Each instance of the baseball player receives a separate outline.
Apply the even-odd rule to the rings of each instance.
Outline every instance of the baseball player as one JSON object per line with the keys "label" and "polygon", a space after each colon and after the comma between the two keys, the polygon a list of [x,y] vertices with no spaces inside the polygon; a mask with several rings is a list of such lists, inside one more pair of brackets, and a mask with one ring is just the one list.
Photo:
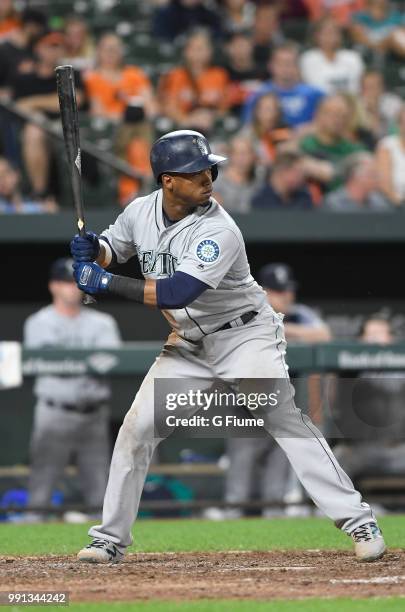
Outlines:
{"label": "baseball player", "polygon": [[[251,379],[283,379],[288,384],[288,368],[285,362],[286,345],[281,317],[268,304],[265,293],[251,276],[242,235],[236,224],[211,196],[219,165],[226,159],[212,153],[208,142],[202,134],[188,129],[167,133],[154,143],[151,150],[151,166],[159,188],[149,195],[135,199],[100,236],[90,233],[83,237],[75,236],[71,244],[76,280],[79,288],[91,294],[110,292],[161,310],[173,329],[160,355],[146,376],[124,421],[116,441],[104,502],[102,524],[90,528],[92,542],[77,554],[81,561],[107,563],[119,561],[132,542],[131,529],[136,516],[144,482],[153,452],[160,440],[154,436],[154,379],[161,378],[198,381],[200,388],[210,387],[213,379],[234,381],[235,385]],[[265,426],[284,450],[304,487],[317,505],[341,529],[353,538],[358,560],[371,561],[384,555],[385,544],[373,513],[337,462],[326,441],[308,418],[292,402],[282,410],[268,411]],[[134,279],[112,274],[106,268],[126,261],[136,253],[145,279]]]}
{"label": "baseball player", "polygon": [[[108,428],[109,414],[108,405],[111,394],[110,386],[105,380],[86,376],[43,376],[36,378],[34,392],[37,399],[34,416],[34,423],[31,439],[31,473],[29,483],[29,505],[34,517],[36,508],[49,506],[52,489],[62,475],[71,455],[76,454],[80,482],[86,504],[93,508],[101,508],[108,476],[109,450]],[[52,296],[52,303],[30,316],[24,324],[24,345],[28,348],[52,347],[105,349],[119,347],[121,342],[117,324],[110,315],[82,308],[81,303],[82,295],[74,282],[71,259],[63,258],[54,261],[50,269],[49,290]]]}

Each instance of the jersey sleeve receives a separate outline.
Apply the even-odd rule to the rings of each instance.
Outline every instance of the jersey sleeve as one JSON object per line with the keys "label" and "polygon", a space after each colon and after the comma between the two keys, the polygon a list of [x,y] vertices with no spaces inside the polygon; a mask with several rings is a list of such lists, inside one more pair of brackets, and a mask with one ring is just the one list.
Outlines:
{"label": "jersey sleeve", "polygon": [[193,238],[187,251],[176,271],[180,271],[190,275],[198,279],[215,290],[236,260],[239,254],[242,245],[236,233],[232,230],[228,228],[217,228],[211,231],[200,232],[198,236]]}
{"label": "jersey sleeve", "polygon": [[136,254],[136,249],[133,237],[133,220],[131,223],[131,208],[129,205],[118,217],[113,225],[110,225],[109,228],[103,231],[100,236],[101,238],[105,237],[115,256],[118,263],[124,263],[134,255]]}

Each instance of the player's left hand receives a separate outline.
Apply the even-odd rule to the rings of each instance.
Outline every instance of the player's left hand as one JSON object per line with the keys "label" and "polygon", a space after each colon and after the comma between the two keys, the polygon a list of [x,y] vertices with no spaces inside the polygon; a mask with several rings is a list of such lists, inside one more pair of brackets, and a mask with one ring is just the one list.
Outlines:
{"label": "player's left hand", "polygon": [[89,294],[96,294],[100,292],[107,292],[113,275],[111,273],[107,272],[100,266],[96,263],[90,263],[76,262],[73,266],[75,279],[78,287],[83,291]]}

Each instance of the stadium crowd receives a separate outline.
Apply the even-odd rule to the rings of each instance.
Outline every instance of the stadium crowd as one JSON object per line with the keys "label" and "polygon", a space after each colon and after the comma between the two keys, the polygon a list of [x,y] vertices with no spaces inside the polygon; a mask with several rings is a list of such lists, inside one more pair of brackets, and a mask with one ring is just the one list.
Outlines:
{"label": "stadium crowd", "polygon": [[[38,7],[17,11],[12,0],[0,0],[0,100],[10,103],[29,121],[11,120],[9,111],[1,110],[0,213],[55,212],[62,184],[56,146],[37,119],[45,117],[51,125],[60,125],[54,68],[61,63],[72,63],[76,72],[76,90],[82,119],[90,127],[110,125],[109,149],[137,171],[140,179],[122,175],[117,182],[117,201],[123,206],[150,186],[149,148],[154,139],[168,129],[189,128],[201,131],[230,158],[215,186],[214,196],[229,212],[246,213],[253,209],[282,209],[332,211],[388,211],[400,208],[405,200],[405,114],[399,80],[387,87],[384,74],[405,56],[405,19],[400,2],[384,0],[263,0],[153,0],[148,32],[157,47],[172,50],[169,64],[155,66],[153,71],[130,49],[119,25],[93,30],[91,20],[77,13],[60,15],[57,28]],[[8,173],[17,177],[22,191],[17,198],[5,184]],[[100,172],[91,171],[91,162],[84,160],[84,177],[96,182],[104,180]],[[290,24],[300,24],[301,36],[294,36]]]}

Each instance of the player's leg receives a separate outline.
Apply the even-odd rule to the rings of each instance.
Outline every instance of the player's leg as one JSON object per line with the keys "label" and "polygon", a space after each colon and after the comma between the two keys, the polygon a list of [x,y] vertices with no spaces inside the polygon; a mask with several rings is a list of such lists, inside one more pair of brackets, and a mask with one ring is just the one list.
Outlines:
{"label": "player's leg", "polygon": [[103,406],[100,410],[88,415],[82,415],[83,421],[80,431],[77,432],[76,448],[79,479],[81,488],[85,502],[89,507],[101,509],[107,483],[109,465],[111,456],[110,451],[110,445],[108,429],[108,410]]}
{"label": "player's leg", "polygon": [[[144,380],[125,419],[117,437],[111,462],[108,482],[104,500],[102,524],[92,527],[88,534],[100,542],[80,551],[78,556],[80,560],[94,562],[117,561],[126,548],[132,544],[131,528],[136,517],[145,480],[153,452],[161,439],[155,437],[154,404],[154,378],[189,379],[200,379],[202,388],[210,384],[210,371],[200,360],[194,346],[172,335]],[[97,554],[97,545],[101,553]]]}
{"label": "player's leg", "polygon": [[71,433],[69,414],[62,409],[49,407],[39,400],[35,408],[34,422],[30,445],[30,476],[28,485],[29,501],[29,506],[31,510],[49,505],[53,487],[62,476],[74,444],[74,437]]}
{"label": "player's leg", "polygon": [[[356,491],[350,479],[340,466],[328,444],[321,433],[313,424],[310,419],[295,406],[293,395],[288,395],[288,368],[284,360],[286,345],[283,330],[282,320],[275,315],[264,313],[243,327],[216,333],[207,341],[215,347],[217,356],[215,373],[222,378],[259,379],[277,382],[283,389],[282,398],[276,408],[266,412],[265,427],[283,449],[302,484],[316,504],[339,527],[355,539],[358,556],[367,559],[377,558],[384,552],[385,546],[377,527],[363,527],[367,525],[375,525],[375,518],[369,505],[363,502],[360,493]],[[360,542],[356,542],[357,533]],[[284,378],[284,384],[279,384]]]}
{"label": "player's leg", "polygon": [[267,445],[267,450],[261,476],[261,497],[263,502],[271,504],[273,507],[265,508],[263,512],[263,517],[270,518],[284,511],[281,510],[287,488],[288,481],[291,468],[290,464],[285,454],[273,438],[266,439]]}
{"label": "player's leg", "polygon": [[[229,461],[229,466],[227,470],[225,482],[225,501],[234,504],[241,504],[248,501],[251,497],[253,483],[256,475],[260,469],[259,460],[264,453],[268,444],[268,439],[264,438],[232,438],[227,439],[227,453]],[[240,508],[231,508],[227,514],[227,517],[236,518],[244,513]]]}

